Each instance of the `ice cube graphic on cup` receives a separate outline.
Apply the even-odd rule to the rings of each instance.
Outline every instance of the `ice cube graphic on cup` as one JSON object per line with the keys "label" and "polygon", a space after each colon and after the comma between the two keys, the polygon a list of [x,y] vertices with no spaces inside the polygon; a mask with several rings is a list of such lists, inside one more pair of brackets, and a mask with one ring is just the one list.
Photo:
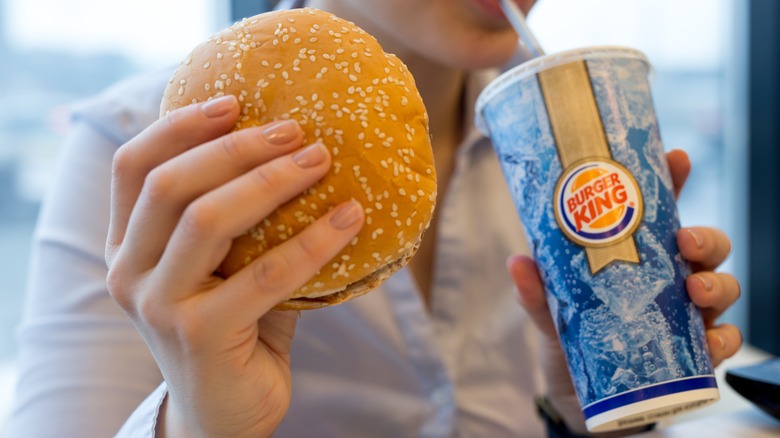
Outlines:
{"label": "ice cube graphic on cup", "polygon": [[594,47],[535,58],[503,74],[485,89],[476,103],[477,125],[491,138],[545,285],[550,308],[589,430],[599,432],[644,424],[718,400],[718,390],[707,353],[702,318],[685,291],[685,277],[690,273],[675,244],[679,220],[648,81],[649,63],[644,54],[628,48]]}

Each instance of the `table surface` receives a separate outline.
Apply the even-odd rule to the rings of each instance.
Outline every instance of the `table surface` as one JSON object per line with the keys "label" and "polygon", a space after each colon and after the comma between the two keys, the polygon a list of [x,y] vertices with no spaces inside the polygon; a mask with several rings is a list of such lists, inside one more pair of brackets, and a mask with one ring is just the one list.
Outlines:
{"label": "table surface", "polygon": [[689,438],[693,437],[718,438],[780,438],[780,421],[757,408],[731,388],[725,380],[725,372],[729,369],[758,363],[773,357],[766,353],[749,346],[744,346],[737,355],[723,362],[716,370],[721,398],[717,403],[663,422],[653,432],[640,435],[644,438]]}

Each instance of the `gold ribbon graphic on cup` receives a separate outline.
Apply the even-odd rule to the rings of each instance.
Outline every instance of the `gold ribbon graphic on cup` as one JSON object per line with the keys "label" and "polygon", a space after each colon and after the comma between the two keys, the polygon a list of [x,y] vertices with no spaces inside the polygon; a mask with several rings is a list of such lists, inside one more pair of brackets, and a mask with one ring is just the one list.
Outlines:
{"label": "gold ribbon graphic on cup", "polygon": [[[613,161],[595,100],[586,64],[581,61],[557,66],[538,73],[539,82],[545,101],[559,156],[564,170],[555,192],[559,193],[563,184],[574,179],[573,173],[579,172],[597,175],[591,179],[596,180],[595,188],[588,187],[580,193],[579,199],[569,200],[572,206],[579,202],[585,204],[587,195],[593,198],[600,210],[605,210],[605,202],[611,209],[615,195],[609,195],[608,189],[616,190],[619,183],[621,191],[616,202],[625,201],[625,189],[633,195],[632,210],[613,210],[624,215],[628,211],[633,215],[631,221],[623,224],[624,228],[617,235],[603,240],[582,238],[572,231],[573,225],[566,226],[567,221],[561,209],[567,209],[566,204],[554,194],[555,215],[565,235],[579,245],[584,246],[592,273],[596,272],[615,260],[639,263],[639,257],[633,237],[633,232],[641,221],[642,211],[642,197],[635,179],[623,166]],[[580,206],[579,217],[591,222],[594,212],[594,201],[587,205]],[[603,191],[604,200],[596,198]]]}

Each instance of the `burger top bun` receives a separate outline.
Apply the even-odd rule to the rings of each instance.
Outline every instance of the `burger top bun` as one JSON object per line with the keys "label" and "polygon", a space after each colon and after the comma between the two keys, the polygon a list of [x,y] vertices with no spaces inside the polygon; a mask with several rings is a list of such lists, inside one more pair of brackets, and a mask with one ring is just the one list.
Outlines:
{"label": "burger top bun", "polygon": [[161,106],[161,116],[176,108],[230,94],[238,98],[243,113],[234,129],[247,128],[285,119],[296,119],[305,133],[304,145],[319,141],[329,148],[332,156],[332,168],[322,180],[284,205],[236,240],[218,272],[223,276],[230,276],[270,249],[289,239],[338,204],[355,198],[365,210],[365,225],[355,239],[286,302],[279,305],[279,309],[311,309],[339,303],[370,291],[408,262],[418,247],[423,233],[430,223],[435,205],[437,186],[426,111],[413,78],[404,64],[394,55],[385,53],[375,39],[352,23],[322,11],[305,8],[266,13],[245,19],[218,33],[194,49],[173,75],[165,91]]}

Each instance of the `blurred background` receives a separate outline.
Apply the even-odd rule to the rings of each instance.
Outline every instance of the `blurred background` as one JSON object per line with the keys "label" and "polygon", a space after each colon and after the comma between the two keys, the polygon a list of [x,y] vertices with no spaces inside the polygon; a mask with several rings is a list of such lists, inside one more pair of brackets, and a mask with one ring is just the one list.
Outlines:
{"label": "blurred background", "polygon": [[[777,356],[780,352],[780,305],[778,260],[780,255],[780,186],[778,182],[780,94],[774,80],[780,77],[780,5],[774,0],[541,0],[529,16],[529,23],[547,52],[599,44],[634,46],[646,53],[654,67],[653,90],[665,146],[687,150],[693,163],[693,171],[679,202],[683,223],[716,226],[726,231],[734,242],[733,253],[722,269],[737,276],[743,286],[743,298],[723,319],[741,327],[750,343]],[[13,331],[21,316],[31,238],[41,198],[51,181],[60,143],[68,128],[68,105],[130,75],[176,64],[199,42],[236,19],[269,7],[275,2],[254,0],[113,0],[0,0],[0,243],[0,389],[0,436],[12,393],[16,346]]]}

